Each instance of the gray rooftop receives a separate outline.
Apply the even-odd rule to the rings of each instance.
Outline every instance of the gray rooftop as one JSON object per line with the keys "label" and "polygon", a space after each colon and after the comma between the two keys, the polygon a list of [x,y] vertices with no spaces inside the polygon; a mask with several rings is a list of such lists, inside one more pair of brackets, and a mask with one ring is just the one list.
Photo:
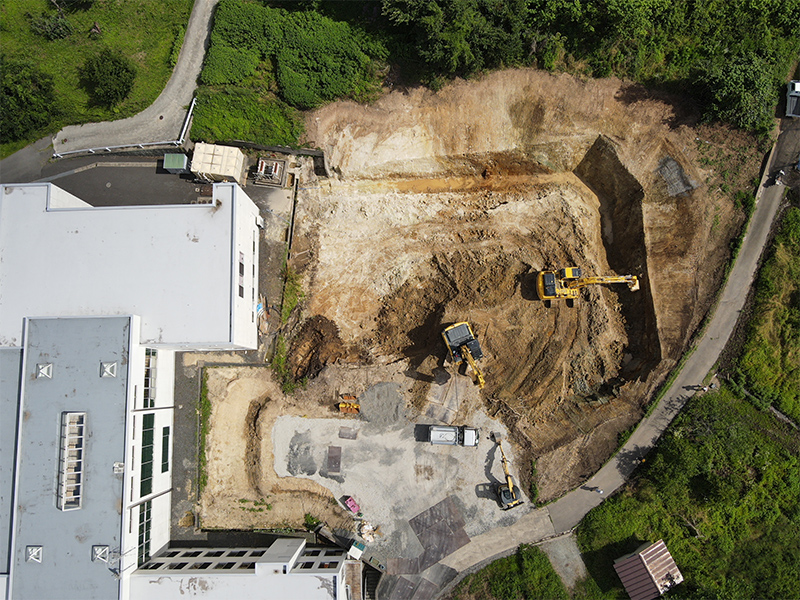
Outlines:
{"label": "gray rooftop", "polygon": [[[89,318],[27,319],[24,337],[19,432],[10,580],[11,598],[110,599],[119,597],[119,581],[111,570],[117,565],[113,559],[121,544],[123,485],[122,474],[114,474],[114,462],[124,462],[128,363],[132,323],[138,322],[130,317],[97,317]],[[63,415],[66,411],[85,413],[82,462],[81,507],[74,510],[60,510],[57,505]],[[110,561],[93,560],[93,546],[109,546]],[[116,364],[114,376],[103,376],[101,363]],[[41,545],[40,562],[28,559],[31,548]]]}

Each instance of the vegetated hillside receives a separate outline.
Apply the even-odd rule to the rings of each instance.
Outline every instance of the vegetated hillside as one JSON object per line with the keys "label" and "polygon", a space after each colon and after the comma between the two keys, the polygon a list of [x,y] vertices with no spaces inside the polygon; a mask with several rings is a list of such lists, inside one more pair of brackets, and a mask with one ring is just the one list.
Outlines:
{"label": "vegetated hillside", "polygon": [[384,46],[358,28],[341,21],[335,21],[314,11],[290,12],[281,8],[270,8],[241,0],[222,0],[216,11],[210,46],[200,78],[205,87],[200,90],[191,137],[211,141],[239,139],[265,144],[296,144],[302,131],[302,121],[295,109],[309,109],[338,98],[350,98],[360,101],[376,98],[380,91],[379,64],[387,56]]}
{"label": "vegetated hillside", "polygon": [[686,581],[669,593],[671,597],[687,598],[776,599],[796,597],[800,571],[800,436],[796,430],[759,410],[726,387],[719,392],[694,397],[670,427],[638,475],[625,489],[588,514],[578,528],[579,543],[590,573],[603,591],[622,587],[611,565],[615,559],[636,549],[642,543],[664,539]]}
{"label": "vegetated hillside", "polygon": [[[3,62],[0,100],[3,122],[0,156],[4,156],[47,133],[53,133],[64,125],[123,118],[138,113],[153,102],[168,80],[183,39],[184,31],[192,4],[191,0],[163,0],[155,3],[148,0],[58,2],[63,12],[47,0],[5,0],[0,11]],[[133,63],[137,74],[128,98],[113,107],[93,103],[79,71],[86,61],[105,49],[119,51]]]}
{"label": "vegetated hillside", "polygon": [[767,261],[760,272],[746,340],[738,364],[737,380],[751,393],[750,399],[762,407],[773,405],[796,421],[800,421],[800,210],[797,206],[799,193],[794,192],[794,207],[790,208],[784,217]]}
{"label": "vegetated hillside", "polygon": [[594,77],[620,76],[653,86],[661,84],[694,98],[710,118],[724,120],[746,129],[769,131],[774,106],[779,98],[778,89],[800,49],[800,0],[745,0],[677,0],[673,1],[603,0],[588,2],[566,2],[562,0],[433,0],[419,3],[406,0],[382,0],[382,9],[379,13],[374,2],[321,3],[319,10],[351,19],[386,39],[391,52],[389,60],[409,80],[420,78],[438,87],[449,76],[466,76],[483,70],[512,66],[536,66],[554,71],[566,71]]}

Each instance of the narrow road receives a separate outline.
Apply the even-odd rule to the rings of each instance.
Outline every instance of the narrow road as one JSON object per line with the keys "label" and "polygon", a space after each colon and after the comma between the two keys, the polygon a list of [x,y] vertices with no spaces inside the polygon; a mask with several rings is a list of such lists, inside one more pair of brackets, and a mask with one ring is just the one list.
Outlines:
{"label": "narrow road", "polygon": [[60,153],[75,150],[115,145],[121,145],[174,140],[178,138],[196,87],[210,33],[213,10],[218,0],[195,0],[178,61],[171,77],[163,91],[151,106],[133,117],[115,121],[69,126],[58,132],[53,140],[54,151]]}
{"label": "narrow road", "polygon": [[800,145],[800,120],[792,121],[783,119],[781,131],[761,185],[757,205],[737,259],[731,272],[710,324],[680,373],[653,412],[643,420],[624,446],[585,484],[551,504],[526,515],[510,526],[493,530],[472,539],[470,543],[444,558],[440,564],[458,571],[461,576],[513,551],[520,543],[535,543],[568,531],[575,527],[589,511],[624,484],[639,463],[639,459],[651,450],[670,423],[694,394],[694,390],[714,366],[734,329],[752,284],[760,258],[784,193],[784,187],[770,185],[772,172],[797,162]]}

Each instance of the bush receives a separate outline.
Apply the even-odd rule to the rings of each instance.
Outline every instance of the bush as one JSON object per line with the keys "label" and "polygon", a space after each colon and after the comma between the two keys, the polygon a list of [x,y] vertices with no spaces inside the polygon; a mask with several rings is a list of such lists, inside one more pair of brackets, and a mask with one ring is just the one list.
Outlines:
{"label": "bush", "polygon": [[452,595],[455,600],[463,598],[491,598],[495,600],[537,600],[543,598],[550,600],[568,599],[569,596],[560,578],[554,570],[546,554],[537,547],[522,544],[514,555],[494,561],[476,573],[467,577],[457,586]]}
{"label": "bush", "polygon": [[208,51],[200,78],[201,82],[206,85],[218,85],[240,82],[254,73],[259,61],[258,55],[254,51],[243,49],[235,49],[228,46],[218,44],[211,47]]}
{"label": "bush", "polygon": [[316,107],[325,102],[344,97],[365,101],[375,98],[380,90],[378,64],[388,56],[385,47],[358,29],[344,22],[336,21],[313,11],[290,12],[282,9],[267,8],[237,0],[222,0],[216,12],[211,47],[202,76],[202,82],[208,85],[241,84],[257,70],[258,61],[265,60],[274,65],[279,94],[288,104],[303,109]]}
{"label": "bush", "polygon": [[771,73],[773,66],[763,58],[754,52],[746,52],[732,57],[726,57],[718,63],[711,66],[702,77],[702,81],[707,87],[710,100],[706,113],[709,118],[725,121],[744,129],[766,134],[773,128],[773,112],[776,98],[774,78]]}
{"label": "bush", "polygon": [[39,70],[32,62],[15,59],[10,59],[0,55],[0,75],[2,82],[0,89],[0,138],[3,142],[19,140],[48,125],[53,117],[57,113],[53,77]]}
{"label": "bush", "polygon": [[800,523],[799,519],[800,475],[798,439],[793,430],[777,421],[770,413],[759,412],[725,386],[718,393],[705,394],[701,400],[691,400],[669,428],[639,474],[626,488],[589,513],[578,527],[578,541],[590,574],[604,591],[621,588],[613,567],[613,560],[636,549],[642,543],[664,539],[686,581],[669,594],[687,598],[788,598],[800,577]]}
{"label": "bush", "polygon": [[65,38],[72,34],[73,30],[69,22],[62,13],[55,13],[49,16],[44,13],[42,15],[31,19],[31,29],[35,35],[39,35],[51,41]]}
{"label": "bush", "polygon": [[176,66],[180,53],[185,35],[185,29],[183,25],[180,25],[177,29],[168,61],[169,66],[174,68]]}
{"label": "bush", "polygon": [[754,395],[753,403],[763,408],[773,404],[796,421],[800,421],[800,208],[794,207],[787,211],[775,240],[772,250],[759,275],[756,290],[755,304],[747,335],[738,364],[743,385]]}
{"label": "bush", "polygon": [[114,106],[126,98],[132,90],[136,74],[136,69],[133,63],[119,51],[105,49],[88,59],[80,70],[81,79],[94,103],[108,107]]}
{"label": "bush", "polygon": [[279,100],[245,88],[229,87],[222,90],[200,89],[198,93],[191,132],[191,139],[211,142],[237,140],[243,140],[266,145],[296,145],[304,129],[304,124],[298,112]]}

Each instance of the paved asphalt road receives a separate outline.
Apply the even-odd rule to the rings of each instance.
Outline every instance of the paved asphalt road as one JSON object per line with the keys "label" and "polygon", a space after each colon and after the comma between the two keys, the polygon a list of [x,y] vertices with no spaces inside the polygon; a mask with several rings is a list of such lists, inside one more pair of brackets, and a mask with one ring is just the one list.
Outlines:
{"label": "paved asphalt road", "polygon": [[65,127],[53,139],[54,152],[60,152],[113,145],[120,145],[177,140],[185,119],[188,107],[192,100],[201,68],[210,33],[213,9],[218,0],[196,0],[188,23],[184,40],[177,64],[170,79],[162,92],[152,105],[139,114],[123,120]]}

